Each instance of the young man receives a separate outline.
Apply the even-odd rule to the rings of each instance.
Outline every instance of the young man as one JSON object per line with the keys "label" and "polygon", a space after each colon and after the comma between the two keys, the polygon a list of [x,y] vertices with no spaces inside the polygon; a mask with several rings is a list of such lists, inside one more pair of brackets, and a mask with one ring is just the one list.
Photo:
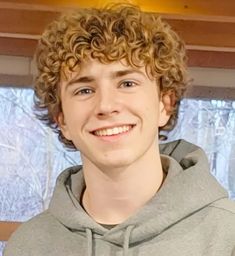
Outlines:
{"label": "young man", "polygon": [[187,84],[184,44],[168,25],[155,16],[141,12],[137,7],[127,6],[114,6],[100,10],[92,9],[79,11],[63,16],[48,27],[39,43],[37,54],[38,74],[35,89],[37,106],[41,111],[41,119],[57,131],[60,139],[66,146],[80,151],[83,165],[70,168],[59,175],[51,203],[48,210],[21,226],[10,240],[5,251],[5,256],[92,256],[124,255],[193,256],[228,256],[235,255],[235,204],[228,200],[226,192],[209,173],[207,160],[201,149],[182,140],[160,146],[161,156],[158,147],[159,130],[170,129],[175,125],[178,103]]}

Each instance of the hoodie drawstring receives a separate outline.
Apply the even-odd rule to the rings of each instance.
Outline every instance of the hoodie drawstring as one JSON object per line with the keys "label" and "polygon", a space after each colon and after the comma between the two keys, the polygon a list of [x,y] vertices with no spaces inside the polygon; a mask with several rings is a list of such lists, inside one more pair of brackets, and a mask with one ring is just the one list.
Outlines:
{"label": "hoodie drawstring", "polygon": [[123,256],[128,256],[129,247],[130,243],[130,237],[131,233],[135,226],[133,225],[129,225],[131,226],[128,226],[124,235],[123,251]]}
{"label": "hoodie drawstring", "polygon": [[87,228],[86,229],[87,246],[87,256],[92,256],[92,248],[93,244],[92,246],[93,241],[92,240],[92,233],[91,229]]}
{"label": "hoodie drawstring", "polygon": [[[128,256],[129,247],[130,243],[130,237],[131,233],[135,226],[133,225],[129,225],[126,230],[124,235],[123,250],[123,256]],[[93,244],[92,234],[92,230],[88,228],[86,228],[87,247],[87,256],[92,256]]]}

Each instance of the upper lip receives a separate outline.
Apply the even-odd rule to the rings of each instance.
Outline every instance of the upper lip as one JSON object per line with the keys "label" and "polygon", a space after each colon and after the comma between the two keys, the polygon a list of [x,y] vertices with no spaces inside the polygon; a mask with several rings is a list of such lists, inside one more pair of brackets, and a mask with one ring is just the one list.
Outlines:
{"label": "upper lip", "polygon": [[114,124],[100,127],[90,131],[92,133],[93,133],[100,130],[111,129],[116,127],[129,126],[135,126],[135,124],[131,123],[126,123],[124,124]]}

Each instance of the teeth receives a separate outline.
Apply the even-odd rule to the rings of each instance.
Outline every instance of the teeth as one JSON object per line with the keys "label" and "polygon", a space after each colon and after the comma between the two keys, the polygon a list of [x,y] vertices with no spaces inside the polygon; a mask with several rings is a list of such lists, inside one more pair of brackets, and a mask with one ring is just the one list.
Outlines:
{"label": "teeth", "polygon": [[125,126],[119,127],[110,128],[96,131],[93,133],[98,136],[108,136],[115,135],[129,131],[131,128],[131,126],[129,125],[127,126],[126,124]]}

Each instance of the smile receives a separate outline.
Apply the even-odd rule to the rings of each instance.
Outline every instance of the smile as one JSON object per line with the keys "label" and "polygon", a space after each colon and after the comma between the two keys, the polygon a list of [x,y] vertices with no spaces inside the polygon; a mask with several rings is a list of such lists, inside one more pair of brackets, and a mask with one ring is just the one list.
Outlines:
{"label": "smile", "polygon": [[100,129],[93,132],[94,135],[99,136],[109,136],[116,135],[128,132],[129,131],[133,128],[133,125],[124,125],[122,126],[114,127],[112,128]]}

